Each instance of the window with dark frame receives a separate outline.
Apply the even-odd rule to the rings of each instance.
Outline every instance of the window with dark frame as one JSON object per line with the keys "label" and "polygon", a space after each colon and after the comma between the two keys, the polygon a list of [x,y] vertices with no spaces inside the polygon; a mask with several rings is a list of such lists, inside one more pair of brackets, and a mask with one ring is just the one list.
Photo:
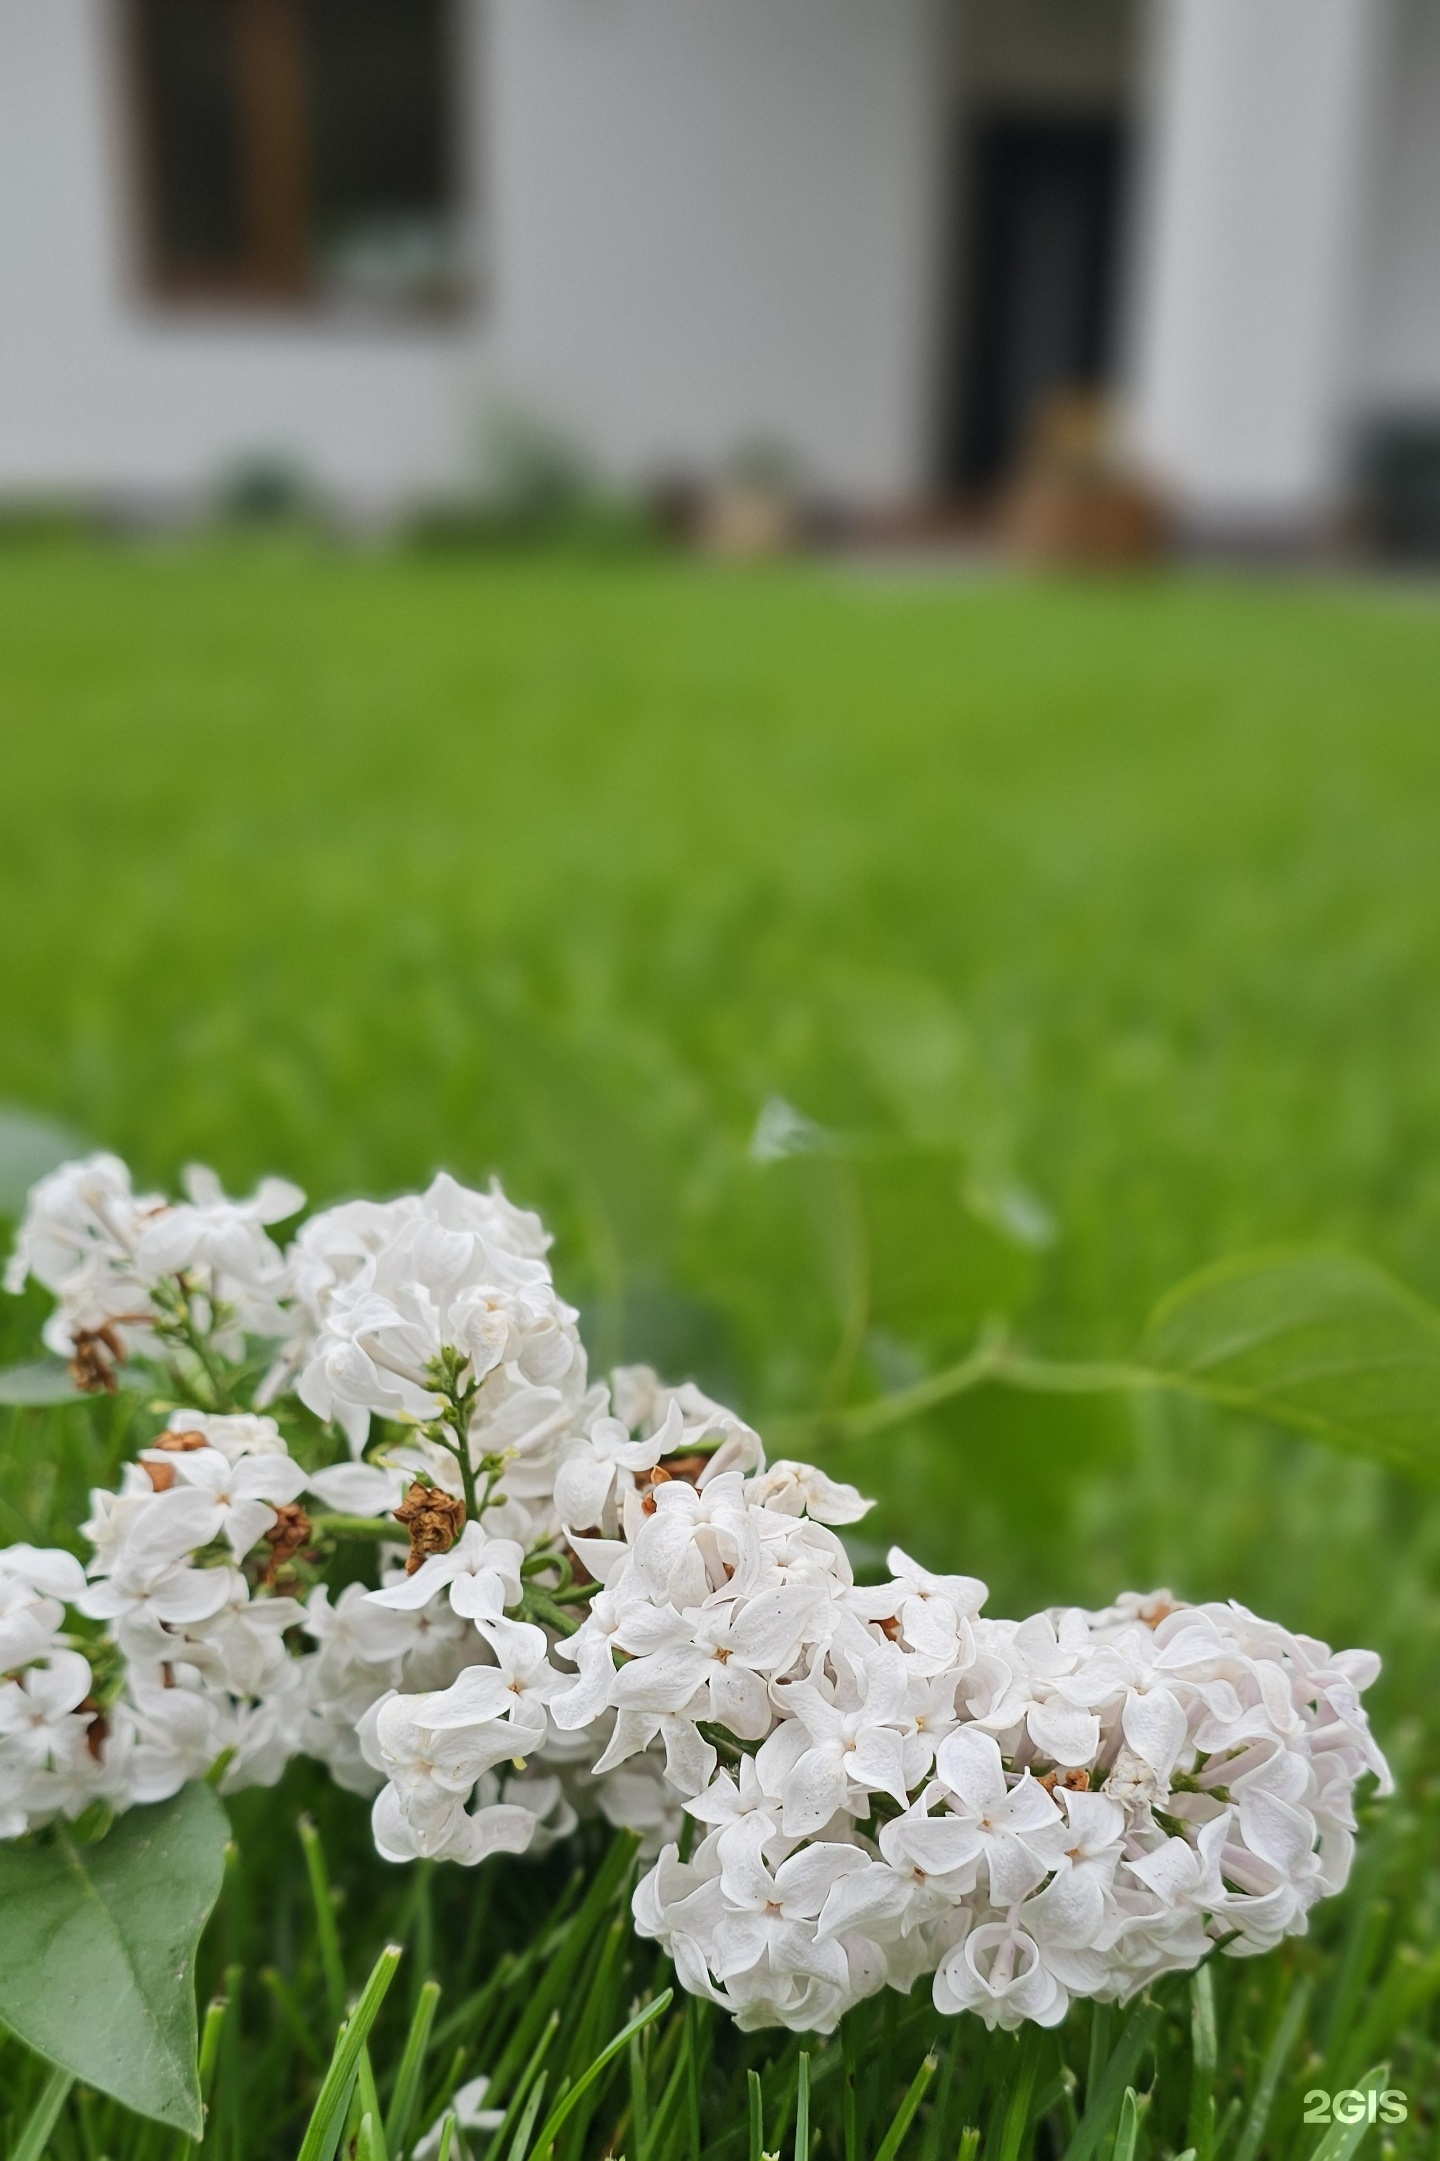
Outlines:
{"label": "window with dark frame", "polygon": [[164,297],[353,303],[385,308],[447,305],[460,297],[454,0],[129,0],[129,46],[137,125],[143,256],[150,285]]}

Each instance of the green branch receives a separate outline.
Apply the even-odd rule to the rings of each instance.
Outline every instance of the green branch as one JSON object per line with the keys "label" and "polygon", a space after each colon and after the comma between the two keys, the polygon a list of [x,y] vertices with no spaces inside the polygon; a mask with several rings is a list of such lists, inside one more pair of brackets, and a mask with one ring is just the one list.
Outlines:
{"label": "green branch", "polygon": [[1012,1339],[1003,1320],[989,1321],[964,1359],[916,1384],[851,1408],[771,1422],[773,1436],[814,1446],[872,1437],[988,1384],[1057,1396],[1166,1391],[1268,1421],[1430,1482],[1440,1482],[1440,1313],[1366,1260],[1321,1249],[1281,1249],[1236,1257],[1189,1278],[1161,1302],[1144,1333],[1136,1358],[1119,1361],[1064,1361],[1036,1357]]}
{"label": "green branch", "polygon": [[311,1518],[312,1529],[317,1537],[368,1539],[405,1545],[407,1541],[407,1531],[390,1517],[376,1518],[324,1512]]}

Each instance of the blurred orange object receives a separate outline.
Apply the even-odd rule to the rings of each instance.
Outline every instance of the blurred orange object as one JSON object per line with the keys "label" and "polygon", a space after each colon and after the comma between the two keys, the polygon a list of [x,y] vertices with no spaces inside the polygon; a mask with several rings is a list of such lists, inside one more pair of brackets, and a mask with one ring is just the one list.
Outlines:
{"label": "blurred orange object", "polygon": [[1116,446],[1112,416],[1104,399],[1090,392],[1065,391],[1044,402],[1034,421],[1017,471],[1003,491],[998,508],[999,531],[1006,547],[1026,562],[1075,568],[1116,568],[1151,564],[1167,553],[1173,534],[1168,508],[1155,488],[1128,465]]}

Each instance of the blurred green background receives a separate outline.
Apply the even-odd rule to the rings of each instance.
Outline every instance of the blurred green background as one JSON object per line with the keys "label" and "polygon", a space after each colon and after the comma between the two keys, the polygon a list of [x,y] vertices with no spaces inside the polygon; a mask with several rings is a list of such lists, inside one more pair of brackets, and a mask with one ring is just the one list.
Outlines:
{"label": "blurred green background", "polygon": [[[1188,1269],[1241,1247],[1301,1236],[1349,1242],[1440,1297],[1440,604],[1417,592],[1175,576],[1123,585],[929,581],[839,567],[346,554],[290,541],[114,551],[62,544],[0,553],[0,1102],[51,1112],[160,1182],[198,1156],[240,1189],[271,1168],[301,1179],[314,1200],[405,1187],[443,1165],[545,1209],[597,1362],[639,1356],[711,1384],[760,1421],[902,1385],[958,1355],[994,1310],[1052,1354],[1123,1353],[1155,1298]],[[1306,1442],[1170,1402],[1046,1401],[990,1389],[826,1462],[883,1497],[861,1556],[898,1534],[921,1558],[985,1575],[1002,1612],[1164,1580],[1191,1596],[1237,1595],[1290,1622],[1387,1651],[1387,1724],[1426,1706],[1440,1634],[1440,1510],[1414,1487]],[[48,1505],[35,1416],[11,1413],[4,1536],[25,1536]],[[821,1129],[816,1147],[764,1162],[751,1142],[772,1098]],[[53,1414],[76,1448],[105,1410]],[[36,1317],[11,1311],[4,1349],[21,1355]]]}

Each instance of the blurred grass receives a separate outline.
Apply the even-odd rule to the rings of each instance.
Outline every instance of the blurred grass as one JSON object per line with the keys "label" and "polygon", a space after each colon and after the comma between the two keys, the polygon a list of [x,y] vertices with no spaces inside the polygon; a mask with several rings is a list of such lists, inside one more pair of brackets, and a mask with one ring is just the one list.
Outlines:
{"label": "blurred grass", "polygon": [[[1189,1268],[1248,1243],[1315,1235],[1349,1240],[1440,1294],[1440,851],[1440,607],[1401,593],[1174,578],[1127,584],[929,584],[826,569],[346,557],[287,543],[114,553],[55,546],[0,556],[0,898],[0,1099],[57,1112],[158,1180],[199,1155],[241,1186],[269,1167],[300,1177],[315,1198],[491,1170],[554,1218],[560,1279],[584,1307],[595,1348],[697,1372],[759,1416],[914,1377],[954,1352],[998,1302],[1047,1350],[1123,1351],[1155,1296]],[[1376,1472],[1170,1406],[1047,1403],[988,1393],[841,1461],[885,1502],[875,1529],[988,1575],[1002,1611],[1166,1575],[1194,1596],[1238,1593],[1315,1629],[1434,1650],[1436,1512]],[[847,1139],[848,1153],[756,1167],[746,1150],[760,1106],[775,1093]]]}
{"label": "blurred grass", "polygon": [[[821,569],[343,557],[290,545],[103,553],[61,544],[0,553],[0,1100],[58,1114],[159,1181],[198,1155],[240,1187],[272,1167],[304,1180],[314,1199],[493,1169],[554,1219],[557,1268],[597,1350],[693,1371],[763,1418],[904,1383],[954,1355],[997,1303],[1042,1348],[1081,1356],[1126,1350],[1155,1296],[1216,1254],[1284,1237],[1345,1239],[1440,1296],[1440,607],[1395,593],[1178,579],[1123,585],[922,584]],[[1218,1970],[1219,2070],[1191,2069],[1188,1985],[1165,1984],[1153,2054],[1124,2059],[1142,2089],[1138,2153],[1248,2151],[1305,2158],[1299,2094],[1388,2055],[1416,2100],[1396,2151],[1428,2151],[1436,2060],[1435,1661],[1440,1649],[1440,1508],[1417,1489],[1309,1444],[1171,1403],[1047,1402],[988,1391],[835,1460],[884,1502],[862,1535],[985,1574],[1001,1612],[1163,1580],[1387,1653],[1376,1711],[1407,1797],[1377,1813],[1352,1892],[1279,1958]],[[206,1989],[230,1980],[208,2153],[293,2154],[324,2060],[328,1997],[293,1813],[313,1805],[335,1867],[352,1985],[390,1933],[411,1947],[376,2056],[384,2096],[423,1977],[446,1985],[419,2120],[502,2052],[567,1969],[569,1859],[466,1879],[376,1868],[360,1807],[305,1768],[232,1809],[239,1849],[205,1953]],[[936,2024],[921,1996],[866,2007],[813,2067],[822,2152],[857,2156],[882,2134],[932,2039],[943,2062],[904,2152],[1006,2150],[1015,2044]],[[691,2008],[608,2083],[587,2152],[656,2071],[690,2061],[657,2156],[733,2150],[756,2066],[767,2142],[789,2139],[798,2047],[722,2031]],[[126,1439],[108,1405],[0,1424],[0,1537],[52,1534]],[[1035,2086],[1040,2152],[1060,2153],[1123,2025],[1085,2016],[1063,2028]],[[624,1953],[564,1998],[572,2066],[622,2023],[649,1956],[609,1930]],[[83,2092],[66,2107],[55,2151],[149,2156],[144,2134]],[[836,1136],[822,1153],[759,1165],[748,1143],[772,1095]],[[1316,1987],[1270,2118],[1257,2117],[1268,2051],[1307,1975]],[[0,1357],[30,1348],[39,1304],[3,1301]],[[15,2111],[36,2107],[44,2069],[2,2046]]]}

